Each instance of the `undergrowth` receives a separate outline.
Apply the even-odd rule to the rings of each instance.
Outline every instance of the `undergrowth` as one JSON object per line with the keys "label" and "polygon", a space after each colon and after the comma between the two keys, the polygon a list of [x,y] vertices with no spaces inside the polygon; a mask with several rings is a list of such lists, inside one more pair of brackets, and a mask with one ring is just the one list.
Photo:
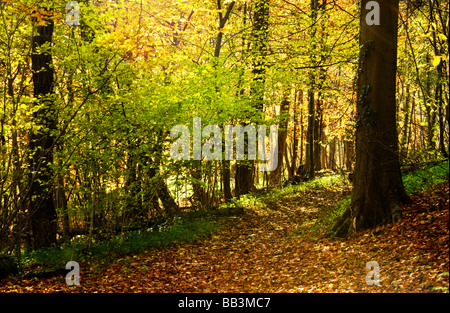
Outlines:
{"label": "undergrowth", "polygon": [[[231,215],[240,214],[243,210],[257,207],[261,209],[270,209],[273,205],[289,196],[310,190],[348,184],[346,176],[337,174],[319,177],[313,180],[296,185],[290,185],[284,188],[272,190],[266,193],[249,194],[222,206],[217,209],[197,212],[189,212],[178,215],[155,227],[123,233],[105,241],[88,243],[87,236],[79,236],[71,241],[58,247],[43,248],[38,250],[25,252],[21,257],[21,266],[25,267],[34,264],[40,264],[49,267],[60,267],[70,260],[75,260],[79,261],[93,259],[103,262],[110,262],[118,256],[136,253],[155,248],[162,248],[172,244],[192,242],[210,236],[219,229],[224,218]],[[411,194],[426,190],[438,184],[448,181],[449,163],[445,161],[437,165],[403,174],[403,180],[407,193]],[[336,204],[321,211],[315,219],[298,228],[294,235],[316,237],[329,234],[337,218],[341,216],[350,205],[351,199],[348,195]]]}
{"label": "undergrowth", "polygon": [[[411,172],[403,173],[402,177],[405,189],[408,195],[428,190],[434,186],[441,184],[449,180],[449,160],[428,167],[426,166]],[[306,235],[316,237],[322,235],[328,236],[333,235],[331,231],[336,221],[351,205],[351,196],[349,195],[335,205],[335,206],[323,211],[321,216],[316,219],[315,221],[306,227],[302,225],[297,231],[297,235]]]}
{"label": "undergrowth", "polygon": [[45,267],[59,267],[63,266],[70,260],[75,260],[78,262],[86,260],[95,260],[105,263],[112,261],[119,256],[136,253],[151,249],[163,248],[172,244],[193,242],[193,241],[209,237],[220,228],[221,222],[220,215],[226,215],[228,212],[217,211],[213,212],[190,212],[175,216],[163,223],[152,228],[131,231],[115,236],[108,240],[93,243],[89,244],[87,236],[77,236],[70,241],[58,247],[50,247],[25,252],[21,258],[22,266],[25,267],[32,265],[45,265]]}
{"label": "undergrowth", "polygon": [[276,202],[281,201],[286,197],[293,194],[297,194],[312,189],[322,189],[334,185],[338,185],[348,182],[344,175],[337,174],[335,175],[329,175],[318,177],[310,181],[303,182],[297,185],[289,185],[283,188],[277,189],[273,189],[266,193],[253,193],[241,196],[239,199],[233,199],[231,203],[224,206],[233,206],[250,208],[255,207],[261,208],[270,207]]}

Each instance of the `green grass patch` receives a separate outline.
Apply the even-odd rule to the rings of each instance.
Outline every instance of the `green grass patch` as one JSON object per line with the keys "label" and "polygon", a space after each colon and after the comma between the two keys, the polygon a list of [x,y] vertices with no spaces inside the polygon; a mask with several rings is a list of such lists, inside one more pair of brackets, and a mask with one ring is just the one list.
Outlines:
{"label": "green grass patch", "polygon": [[406,191],[409,195],[427,190],[434,186],[445,182],[449,180],[449,162],[448,160],[432,166],[422,168],[412,172],[404,173],[402,176],[403,181]]}
{"label": "green grass patch", "polygon": [[351,196],[349,195],[331,207],[327,207],[327,208],[318,213],[317,218],[315,218],[305,222],[304,224],[297,228],[294,234],[296,236],[306,236],[309,238],[314,239],[324,235],[328,236],[332,234],[332,229],[336,221],[347,209],[350,205],[351,201]]}
{"label": "green grass patch", "polygon": [[[344,175],[326,175],[309,181],[279,189],[274,189],[268,192],[250,194],[237,199],[214,210],[191,212],[184,213],[167,220],[163,223],[153,227],[119,234],[106,241],[89,243],[87,236],[78,236],[71,241],[60,246],[24,252],[21,257],[21,262],[24,267],[34,264],[50,267],[62,267],[70,260],[80,261],[89,260],[97,260],[103,262],[109,262],[118,256],[136,253],[156,248],[162,248],[172,244],[193,242],[210,236],[218,230],[225,219],[231,215],[240,214],[244,208],[270,209],[275,203],[288,200],[289,195],[296,194],[313,189],[319,189],[328,187],[332,185],[340,185],[348,183]],[[449,162],[445,161],[435,165],[426,167],[403,174],[403,181],[408,194],[424,191],[438,184],[448,181],[449,177]],[[341,216],[350,205],[351,197],[347,197],[335,205],[320,212],[316,219],[308,221],[297,230],[296,235],[316,237],[330,233],[337,218]]]}
{"label": "green grass patch", "polygon": [[[417,170],[402,174],[402,177],[406,192],[410,195],[428,190],[432,187],[448,181],[449,179],[449,161],[447,160],[435,165],[429,166],[425,166]],[[338,218],[350,207],[351,201],[351,196],[348,196],[333,207],[327,209],[314,221],[298,228],[296,235],[306,235],[316,237],[323,235],[327,236],[331,234],[331,230]]]}
{"label": "green grass patch", "polygon": [[161,248],[174,244],[181,243],[188,243],[208,237],[220,229],[223,217],[230,214],[221,210],[209,211],[183,213],[167,220],[163,223],[151,228],[144,229],[126,232],[115,236],[109,240],[93,243],[89,247],[88,236],[78,236],[74,238],[69,242],[57,247],[44,248],[23,253],[21,258],[22,266],[25,267],[32,265],[42,265],[48,268],[63,268],[68,261],[73,260],[78,262],[90,260],[96,260],[106,264],[119,256],[137,253],[152,249]]}
{"label": "green grass patch", "polygon": [[319,189],[328,187],[332,185],[339,185],[347,182],[347,179],[343,175],[337,174],[332,175],[327,175],[316,178],[310,181],[303,182],[297,185],[289,185],[283,188],[277,189],[273,189],[267,192],[253,193],[241,196],[239,199],[233,199],[229,204],[225,204],[224,207],[234,206],[238,207],[257,208],[266,208],[270,207],[275,203],[282,201],[289,195],[307,191],[313,189]]}

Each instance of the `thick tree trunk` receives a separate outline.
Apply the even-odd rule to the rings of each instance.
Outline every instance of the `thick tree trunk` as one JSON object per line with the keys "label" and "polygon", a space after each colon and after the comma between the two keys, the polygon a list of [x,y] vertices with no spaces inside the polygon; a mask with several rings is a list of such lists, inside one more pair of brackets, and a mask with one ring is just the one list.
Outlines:
{"label": "thick tree trunk", "polygon": [[379,0],[380,8],[380,25],[366,25],[366,6],[367,0],[363,0],[361,4],[360,45],[358,88],[356,143],[356,165],[354,175],[354,188],[350,207],[334,227],[335,235],[340,236],[346,236],[355,231],[374,227],[396,221],[401,218],[400,204],[409,201],[404,188],[401,176],[398,153],[398,140],[396,122],[396,68],[397,54],[398,0]]}
{"label": "thick tree trunk", "polygon": [[252,173],[253,173],[252,168],[252,164],[248,161],[238,161],[236,166],[235,181],[235,193],[236,197],[238,197],[242,195],[248,194],[251,190],[253,178]]}
{"label": "thick tree trunk", "polygon": [[33,115],[33,125],[36,129],[31,132],[29,144],[30,157],[29,161],[30,177],[29,204],[31,216],[31,224],[33,236],[33,245],[35,249],[45,246],[49,246],[56,242],[56,231],[57,227],[56,214],[56,210],[53,197],[54,193],[54,187],[52,166],[53,160],[53,151],[55,139],[53,133],[56,129],[56,116],[52,97],[54,77],[51,52],[47,50],[51,47],[54,24],[48,11],[43,11],[49,15],[42,17],[46,24],[37,26],[32,41],[32,78],[34,89],[35,105],[40,107]]}
{"label": "thick tree trunk", "polygon": [[[253,42],[252,53],[253,63],[252,74],[253,76],[251,84],[250,96],[252,100],[252,104],[263,117],[263,100],[266,68],[267,46],[269,7],[269,0],[256,0],[254,6],[254,23],[252,32]],[[237,164],[235,179],[236,191],[236,196],[247,194],[254,189],[254,178],[253,174],[255,166],[254,161],[238,161]]]}

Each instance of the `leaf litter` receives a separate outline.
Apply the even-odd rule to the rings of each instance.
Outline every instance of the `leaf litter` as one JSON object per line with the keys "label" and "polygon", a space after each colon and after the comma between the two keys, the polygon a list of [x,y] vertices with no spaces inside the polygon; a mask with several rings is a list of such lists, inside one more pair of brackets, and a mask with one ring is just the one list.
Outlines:
{"label": "leaf litter", "polygon": [[[270,206],[247,208],[244,214],[239,215],[209,238],[186,244],[179,244],[119,258],[112,264],[102,265],[97,262],[81,264],[81,284],[77,286],[67,286],[64,277],[35,278],[11,277],[0,281],[0,292],[144,292],[148,293],[195,292],[215,293],[222,292],[262,292],[266,293],[299,292],[448,292],[449,281],[449,186],[447,182],[423,193],[413,195],[411,204],[403,207],[403,220],[397,223],[361,232],[347,239],[333,239],[324,235],[310,236],[297,232],[300,226],[313,220],[327,208],[331,208],[349,193],[340,186],[309,190],[275,201],[271,201]],[[371,261],[378,262],[380,269],[380,285],[366,285],[366,264]]]}

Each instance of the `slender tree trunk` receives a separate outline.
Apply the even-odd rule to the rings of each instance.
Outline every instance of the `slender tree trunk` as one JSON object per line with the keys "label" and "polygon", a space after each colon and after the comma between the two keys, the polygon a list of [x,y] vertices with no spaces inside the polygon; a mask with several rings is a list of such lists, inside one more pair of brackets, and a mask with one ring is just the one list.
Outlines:
{"label": "slender tree trunk", "polygon": [[131,221],[140,222],[145,222],[147,218],[147,212],[144,211],[143,204],[141,198],[141,174],[140,176],[141,165],[139,164],[140,160],[139,156],[135,154],[138,144],[129,143],[128,147],[128,151],[127,166],[124,189],[126,193],[125,197],[126,201],[126,209],[130,218],[130,223]]}
{"label": "slender tree trunk", "polygon": [[149,188],[152,192],[144,197],[149,200],[151,207],[155,209],[159,212],[159,206],[156,202],[155,195],[155,191],[161,202],[166,214],[170,216],[179,211],[179,207],[171,195],[167,185],[164,180],[160,175],[159,170],[159,165],[150,158],[146,158],[148,168],[147,172],[150,184]]}
{"label": "slender tree trunk", "polygon": [[343,146],[344,144],[344,149],[343,147],[344,153],[344,158],[346,170],[351,172],[353,169],[353,165],[352,167],[354,155],[354,140],[344,139]]}
{"label": "slender tree trunk", "polygon": [[445,147],[445,141],[444,137],[445,129],[443,109],[444,104],[443,99],[443,84],[444,76],[443,71],[442,60],[441,63],[437,66],[436,70],[438,75],[438,81],[435,87],[435,103],[437,107],[438,113],[439,135],[439,150],[444,158],[448,158],[448,154]]}
{"label": "slender tree trunk", "polygon": [[322,145],[321,145],[323,134],[323,120],[322,103],[320,95],[320,91],[319,90],[318,100],[316,103],[315,115],[314,124],[314,135],[313,133],[314,141],[313,139],[314,145],[313,149],[314,161],[314,170],[319,172],[322,168],[322,159],[321,161]]}
{"label": "slender tree trunk", "polygon": [[438,105],[439,125],[439,148],[441,153],[444,158],[448,158],[448,154],[447,150],[445,146],[445,138],[444,136],[445,132],[445,128],[444,119],[445,117],[443,113],[443,106],[444,106],[442,94],[442,83],[440,83],[438,88],[437,91],[439,93],[437,101],[438,101]]}
{"label": "slender tree trunk", "polygon": [[[442,94],[443,90],[442,86],[444,81],[449,80],[445,78],[443,62],[444,63],[442,59],[436,68],[437,80],[434,93],[434,103],[435,113],[433,117],[432,123],[433,121],[432,127],[434,127],[434,123],[437,118],[439,127],[439,150],[444,157],[448,159],[448,154],[445,148],[444,138],[444,134],[445,130],[443,119],[443,99]],[[429,11],[430,23],[437,23],[436,17],[440,17],[441,24],[444,24],[441,13],[436,14],[434,8],[436,8],[439,10],[441,4],[437,1],[428,1],[429,7]],[[432,45],[434,49],[434,55],[438,56],[442,55],[446,53],[443,48],[444,45],[440,42],[441,40],[436,37],[436,32],[432,32]],[[445,35],[449,36],[448,35],[448,25],[447,26],[447,31]],[[447,44],[447,55],[448,53],[448,42]],[[438,116],[436,117],[436,112]],[[448,3],[447,6],[448,9]]]}
{"label": "slender tree trunk", "polygon": [[335,137],[330,141],[329,145],[330,151],[329,150],[328,168],[335,170],[336,168],[335,156],[336,152],[336,144],[337,138]]}
{"label": "slender tree trunk", "polygon": [[401,163],[407,158],[408,152],[408,138],[409,122],[410,100],[410,87],[409,83],[406,87],[406,91],[404,107],[404,115],[405,113],[403,128],[403,133],[401,139],[401,146],[400,163]]}
{"label": "slender tree trunk", "polygon": [[303,95],[303,91],[300,91],[299,99],[300,103],[300,118],[299,122],[300,130],[300,148],[299,146],[300,154],[300,158],[299,162],[300,166],[296,169],[297,176],[299,173],[298,168],[299,170],[302,166],[303,168],[304,155],[303,151],[304,141],[304,130],[303,115],[304,117],[303,110],[304,100]]}
{"label": "slender tree trunk", "polygon": [[289,106],[288,93],[286,90],[284,97],[280,106],[280,115],[281,117],[279,127],[281,130],[278,136],[278,152],[277,150],[278,158],[278,162],[277,167],[273,171],[269,173],[269,187],[281,188],[281,182],[283,166],[283,161],[286,148],[287,130],[288,118],[286,114],[289,110]]}
{"label": "slender tree trunk", "polygon": [[298,155],[298,147],[299,125],[300,121],[297,121],[298,117],[298,112],[299,94],[297,90],[295,90],[295,97],[293,105],[294,112],[293,113],[294,129],[293,133],[292,146],[292,156],[291,165],[289,169],[289,179],[293,179],[291,178],[294,177],[296,169],[296,163]]}
{"label": "slender tree trunk", "polygon": [[308,179],[313,179],[315,174],[314,153],[314,137],[315,115],[315,106],[314,101],[315,103],[314,91],[310,90],[308,92],[308,124],[307,128],[306,149],[306,158],[305,163]]}
{"label": "slender tree trunk", "polygon": [[[317,124],[316,121],[315,100],[316,78],[316,69],[312,68],[309,72],[308,103],[308,121],[306,145],[307,149],[306,158],[305,162],[308,179],[313,179],[315,175],[315,170],[317,165],[315,163],[316,160],[314,152],[315,144],[315,137]],[[310,16],[311,20],[311,32],[310,37],[313,42],[309,56],[311,64],[312,65],[316,64],[316,48],[317,46],[315,42],[316,33],[316,23],[318,14],[317,10],[319,5],[318,0],[311,0],[310,6],[311,12]]]}
{"label": "slender tree trunk", "polygon": [[67,199],[65,194],[65,190],[64,177],[62,174],[59,174],[57,180],[56,200],[57,208],[61,212],[62,224],[62,228],[63,240],[67,240],[70,239],[70,223],[68,210],[67,203]]}
{"label": "slender tree trunk", "polygon": [[[314,159],[315,170],[318,171],[325,167],[324,161],[326,156],[326,151],[323,151],[322,142],[325,142],[325,138],[323,120],[323,112],[324,94],[326,78],[326,69],[323,67],[317,71],[318,76],[317,87],[317,97],[315,113],[314,138]],[[319,49],[318,53],[320,56],[320,64],[326,62],[327,54],[323,52],[326,48],[326,42],[328,34],[324,24],[327,18],[324,12],[325,12],[327,1],[323,0],[320,9],[320,19],[319,16],[318,0],[314,3],[313,12],[313,16],[314,22],[320,22],[319,43]]]}
{"label": "slender tree trunk", "polygon": [[31,132],[29,142],[30,160],[29,158],[30,180],[29,203],[31,215],[31,224],[33,236],[33,246],[35,249],[46,246],[49,246],[56,242],[56,231],[57,227],[55,203],[53,198],[54,194],[54,187],[52,165],[53,161],[54,135],[56,128],[56,115],[52,96],[53,92],[54,72],[52,65],[52,55],[48,50],[51,45],[54,25],[50,11],[44,10],[43,20],[46,24],[36,26],[35,33],[32,39],[32,78],[34,89],[35,105],[40,107],[33,115],[33,126],[35,130]]}
{"label": "slender tree trunk", "polygon": [[228,160],[222,160],[222,177],[223,185],[224,199],[226,202],[232,199],[231,182],[231,176],[230,161]]}
{"label": "slender tree trunk", "polygon": [[398,0],[379,0],[380,10],[380,25],[367,25],[366,20],[366,4],[369,0],[362,0],[361,5],[360,32],[360,52],[359,63],[356,142],[356,166],[354,176],[354,188],[352,194],[351,206],[333,228],[337,236],[346,236],[355,231],[373,227],[397,221],[401,218],[400,204],[409,201],[402,182],[398,153],[398,141],[396,119],[396,74],[397,54]]}
{"label": "slender tree trunk", "polygon": [[[219,12],[219,20],[218,33],[215,46],[214,53],[215,62],[214,66],[218,67],[218,57],[219,59],[222,44],[222,40],[223,34],[222,30],[225,25],[229,19],[230,15],[235,4],[235,1],[232,1],[228,6],[226,10],[225,15],[220,11]],[[227,203],[232,197],[231,188],[231,183],[230,160],[222,160],[222,178],[224,195],[224,199]],[[217,4],[218,10],[222,9],[222,5],[221,0],[217,0]],[[244,5],[244,23],[246,19],[246,8]]]}

